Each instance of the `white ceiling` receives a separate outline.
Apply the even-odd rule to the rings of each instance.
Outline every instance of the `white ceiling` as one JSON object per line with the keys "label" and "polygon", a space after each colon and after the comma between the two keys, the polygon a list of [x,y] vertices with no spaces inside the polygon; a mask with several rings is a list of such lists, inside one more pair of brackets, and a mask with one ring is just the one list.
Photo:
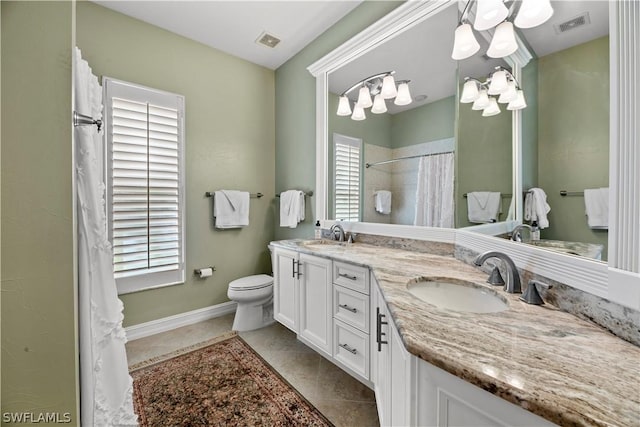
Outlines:
{"label": "white ceiling", "polygon": [[[139,1],[93,0],[95,3],[170,31],[254,63],[272,69],[276,69],[335,23],[360,4],[363,0],[326,0],[322,1],[304,0],[274,1],[183,1],[145,0]],[[254,42],[266,31],[282,41],[273,49]]]}

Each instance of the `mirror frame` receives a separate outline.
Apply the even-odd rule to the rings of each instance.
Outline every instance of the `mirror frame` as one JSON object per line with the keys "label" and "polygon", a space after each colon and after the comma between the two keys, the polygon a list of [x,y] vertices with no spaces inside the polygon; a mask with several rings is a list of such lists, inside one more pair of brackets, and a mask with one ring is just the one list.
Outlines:
{"label": "mirror frame", "polygon": [[[459,244],[477,252],[496,250],[508,252],[519,267],[636,310],[640,310],[640,221],[640,183],[637,178],[640,173],[640,131],[635,105],[640,96],[640,66],[638,56],[629,56],[626,52],[637,52],[640,47],[640,35],[637,29],[640,24],[640,3],[609,1],[610,55],[610,203],[609,250],[608,264],[588,259],[545,250],[532,246],[493,237],[511,230],[515,224],[522,221],[522,201],[516,197],[516,221],[482,225],[461,229],[447,229],[401,225],[348,222],[344,228],[354,232]],[[324,229],[336,222],[327,218],[328,140],[328,77],[330,73],[383,43],[388,39],[421,23],[459,0],[427,0],[418,2],[406,2],[328,54],[309,66],[308,70],[316,79],[316,212]],[[519,112],[513,112],[513,194],[520,194],[522,190],[521,167],[522,163],[521,134],[521,116]],[[520,77],[520,64],[526,64],[529,59],[516,57],[512,63],[516,77]]]}

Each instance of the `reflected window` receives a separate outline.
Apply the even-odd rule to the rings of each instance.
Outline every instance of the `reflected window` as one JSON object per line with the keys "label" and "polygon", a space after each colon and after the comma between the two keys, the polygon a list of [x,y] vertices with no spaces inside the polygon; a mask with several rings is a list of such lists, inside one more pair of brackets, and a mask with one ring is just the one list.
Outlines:
{"label": "reflected window", "polygon": [[335,194],[334,205],[335,219],[346,221],[360,221],[360,200],[362,140],[335,133],[333,137],[334,149],[334,184]]}

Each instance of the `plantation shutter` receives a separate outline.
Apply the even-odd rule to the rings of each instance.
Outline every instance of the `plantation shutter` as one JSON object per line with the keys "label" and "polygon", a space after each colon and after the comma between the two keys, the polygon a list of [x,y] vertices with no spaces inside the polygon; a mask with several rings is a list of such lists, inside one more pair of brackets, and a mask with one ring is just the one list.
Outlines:
{"label": "plantation shutter", "polygon": [[184,148],[183,133],[183,97],[113,80],[108,80],[105,84],[107,105],[108,159],[110,163],[107,168],[109,233],[112,243],[114,256],[113,260],[114,272],[120,293],[184,282],[184,259],[183,172],[182,168]]}
{"label": "plantation shutter", "polygon": [[335,219],[347,221],[360,221],[360,172],[361,140],[344,136],[338,134],[334,134],[334,177],[335,199]]}

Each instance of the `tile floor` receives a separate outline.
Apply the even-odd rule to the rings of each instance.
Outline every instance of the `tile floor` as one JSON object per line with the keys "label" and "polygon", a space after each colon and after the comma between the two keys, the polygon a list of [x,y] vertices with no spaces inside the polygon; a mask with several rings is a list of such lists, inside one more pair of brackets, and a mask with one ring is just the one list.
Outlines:
{"label": "tile floor", "polygon": [[[241,337],[291,384],[338,427],[375,426],[379,425],[373,391],[362,384],[304,344],[297,340],[295,334],[276,322],[268,327],[255,331],[239,333]],[[231,330],[233,314],[217,318],[129,342],[126,346],[129,365],[208,340]]]}

